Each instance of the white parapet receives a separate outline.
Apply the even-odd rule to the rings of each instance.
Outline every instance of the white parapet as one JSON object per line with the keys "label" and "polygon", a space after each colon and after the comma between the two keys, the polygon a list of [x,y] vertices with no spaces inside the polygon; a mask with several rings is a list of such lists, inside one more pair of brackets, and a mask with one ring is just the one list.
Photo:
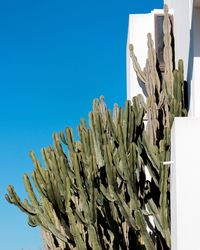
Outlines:
{"label": "white parapet", "polygon": [[186,117],[188,118],[175,118],[172,130],[171,141],[172,148],[171,155],[171,159],[173,163],[171,166],[171,230],[172,250],[200,250],[199,236],[200,214],[200,193],[199,195],[200,187],[200,149],[199,145],[200,139],[200,118]]}

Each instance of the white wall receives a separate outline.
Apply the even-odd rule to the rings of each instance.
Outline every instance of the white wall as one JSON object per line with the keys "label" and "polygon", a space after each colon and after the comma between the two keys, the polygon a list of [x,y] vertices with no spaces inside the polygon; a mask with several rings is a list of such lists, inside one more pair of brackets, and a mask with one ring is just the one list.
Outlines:
{"label": "white wall", "polygon": [[155,31],[154,22],[154,14],[159,13],[157,14],[163,13],[163,10],[155,10],[148,14],[133,14],[129,15],[128,40],[127,38],[127,99],[131,100],[133,96],[135,96],[139,94],[143,94],[143,92],[142,88],[143,84],[139,84],[138,81],[136,74],[134,71],[130,57],[129,50],[129,44],[133,44],[135,53],[137,57],[142,69],[145,67],[146,60],[147,56],[147,34],[151,32],[153,40],[154,40],[154,29]]}
{"label": "white wall", "polygon": [[199,146],[200,136],[200,118],[186,117],[188,118],[175,118],[172,130],[172,154],[171,156],[174,163],[171,167],[171,231],[172,243],[171,250],[199,250],[200,248],[199,240],[200,210],[200,197],[199,193],[200,175],[200,164],[199,158],[200,150]]}
{"label": "white wall", "polygon": [[129,44],[133,44],[134,48],[134,52],[135,52],[138,58],[138,60],[143,70],[143,68],[144,68],[147,55],[147,33],[150,32],[152,33],[154,30],[153,14],[138,14],[136,15],[129,15],[128,40],[127,38],[127,98],[130,99],[134,96],[143,92],[138,82],[137,77],[132,66],[132,63],[129,52]]}
{"label": "white wall", "polygon": [[192,6],[192,0],[167,0],[163,1],[168,5],[168,7],[174,10],[174,26],[175,46],[175,53],[176,63],[179,59],[183,59],[185,63],[185,79],[187,79],[187,72],[189,55],[190,45],[190,39],[191,19],[192,9],[191,4]]}
{"label": "white wall", "polygon": [[[200,99],[197,94],[200,93],[200,53],[200,7],[196,8],[193,7],[193,0],[165,0],[165,2],[169,7],[174,16],[174,25],[175,47],[175,54],[176,62],[180,59],[184,59],[184,76],[187,81],[188,87],[189,116],[196,116],[200,117]],[[138,94],[143,94],[142,83],[138,81],[137,77],[133,69],[129,53],[128,46],[131,42],[134,46],[134,51],[142,68],[144,68],[147,55],[147,33],[152,33],[152,37],[154,40],[154,14],[163,13],[163,10],[155,10],[148,14],[129,15],[129,22],[127,46],[127,98],[129,99]],[[200,0],[194,0],[195,5],[200,6]]]}
{"label": "white wall", "polygon": [[188,86],[189,116],[200,117],[200,99],[198,93],[200,93],[200,40],[200,0],[164,0],[167,5],[174,10],[174,24],[175,46],[175,52],[176,62],[179,58],[184,60],[185,80],[187,80]]}
{"label": "white wall", "polygon": [[[193,0],[164,0],[165,4],[167,4],[170,9],[170,13],[173,13],[174,17],[175,54],[176,64],[179,59],[184,59],[184,77],[187,81],[188,87],[189,116],[196,116],[200,117],[200,99],[197,94],[200,93],[200,69],[199,71],[200,63],[200,26],[199,28],[200,20],[200,8],[193,8]],[[133,68],[129,53],[128,46],[131,42],[134,46],[134,50],[142,69],[144,68],[147,55],[147,33],[152,33],[153,41],[155,36],[154,33],[155,29],[154,22],[154,14],[158,14],[163,13],[163,10],[155,10],[148,14],[129,15],[129,23],[127,45],[127,98],[130,99],[135,95],[144,93],[142,89],[143,84],[139,82]],[[200,6],[200,0],[194,0],[195,5]]]}

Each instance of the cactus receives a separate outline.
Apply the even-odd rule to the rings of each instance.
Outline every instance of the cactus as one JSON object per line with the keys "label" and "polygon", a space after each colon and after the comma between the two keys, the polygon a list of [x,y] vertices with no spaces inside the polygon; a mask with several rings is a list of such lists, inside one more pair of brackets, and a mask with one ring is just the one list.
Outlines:
{"label": "cactus", "polygon": [[[187,114],[184,103],[183,72],[183,62],[179,61],[178,70],[173,70],[171,47],[170,26],[167,7],[165,7],[165,15],[164,26],[165,42],[164,57],[166,70],[163,76],[159,72],[156,66],[156,55],[151,36],[148,33],[148,59],[143,72],[134,53],[133,45],[130,45],[130,55],[132,59],[134,68],[138,76],[145,84],[147,95],[146,100],[140,95],[133,97],[132,101],[127,101],[124,110],[115,104],[113,114],[107,109],[103,97],[93,102],[93,110],[89,115],[89,128],[83,118],[78,128],[79,141],[74,140],[72,129],[68,128],[62,133],[53,135],[54,146],[42,149],[42,155],[45,166],[40,163],[32,151],[30,154],[35,167],[32,173],[32,180],[39,196],[36,193],[28,175],[24,174],[24,183],[29,199],[22,202],[12,186],[8,186],[8,193],[5,197],[7,201],[15,205],[28,215],[28,222],[30,226],[38,226],[42,229],[47,249],[56,249],[63,250],[74,249],[78,250],[91,249],[97,250],[128,249],[170,249],[170,223],[169,200],[169,167],[162,163],[170,159],[170,130],[175,116],[183,116]],[[68,147],[68,156],[63,149],[63,144]],[[146,175],[147,169],[151,177],[149,181]],[[143,120],[147,116],[147,125]]]}

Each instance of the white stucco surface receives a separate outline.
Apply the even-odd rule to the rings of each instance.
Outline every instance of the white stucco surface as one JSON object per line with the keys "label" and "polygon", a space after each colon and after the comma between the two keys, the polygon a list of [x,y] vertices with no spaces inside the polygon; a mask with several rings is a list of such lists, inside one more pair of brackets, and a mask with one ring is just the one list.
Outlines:
{"label": "white stucco surface", "polygon": [[132,66],[132,63],[129,52],[129,44],[133,44],[134,48],[134,52],[136,53],[137,57],[142,69],[146,66],[145,65],[147,54],[147,35],[150,31],[150,33],[154,33],[154,16],[151,14],[139,14],[135,15],[129,15],[128,40],[127,38],[127,98],[131,100],[132,97],[138,94],[143,94],[142,88],[141,87],[138,82],[137,77]]}
{"label": "white stucco surface", "polygon": [[200,150],[199,146],[200,136],[200,118],[186,117],[188,118],[176,118],[172,130],[172,161],[175,162],[171,166],[171,219],[172,223],[171,228],[172,245],[171,250],[199,250],[200,248],[199,244],[200,206],[200,198],[199,194],[200,180],[200,165],[199,158]]}
{"label": "white stucco surface", "polygon": [[[167,4],[170,9],[170,13],[174,15],[173,21],[173,25],[175,41],[175,57],[176,65],[179,59],[183,59],[184,63],[184,77],[187,82],[188,96],[189,112],[189,116],[200,117],[200,99],[197,94],[200,93],[200,53],[200,6],[200,0],[176,0],[164,0],[165,4]],[[163,13],[163,10],[154,10],[148,14],[133,14],[129,16],[129,23],[127,45],[127,100],[138,94],[144,94],[142,88],[144,83],[138,82],[136,74],[133,69],[128,47],[130,43],[134,45],[134,50],[142,69],[146,66],[145,65],[147,54],[147,33],[151,32],[154,41],[155,35],[155,30],[154,15]]]}
{"label": "white stucco surface", "polygon": [[157,14],[163,14],[163,10],[155,10],[148,14],[133,14],[129,15],[128,40],[127,38],[127,95],[127,99],[131,100],[133,96],[135,96],[139,94],[144,94],[143,90],[142,89],[143,83],[139,84],[138,81],[136,74],[133,68],[132,63],[129,52],[129,44],[133,44],[134,48],[134,51],[138,59],[139,65],[140,63],[142,70],[145,66],[147,55],[147,34],[150,33],[152,34],[152,39],[155,40],[155,30],[154,15]]}
{"label": "white stucco surface", "polygon": [[191,20],[191,12],[192,10],[191,5],[192,0],[167,0],[163,1],[168,5],[168,7],[174,10],[174,26],[175,46],[175,53],[176,63],[179,59],[183,59],[185,63],[185,79],[187,79],[187,73],[189,56],[190,44],[190,40]]}
{"label": "white stucco surface", "polygon": [[184,61],[185,80],[187,80],[188,87],[189,115],[195,117],[200,117],[200,101],[198,95],[200,88],[200,35],[200,0],[164,0],[167,5],[174,10],[174,25],[175,47],[175,53],[176,63],[179,59],[183,59]]}

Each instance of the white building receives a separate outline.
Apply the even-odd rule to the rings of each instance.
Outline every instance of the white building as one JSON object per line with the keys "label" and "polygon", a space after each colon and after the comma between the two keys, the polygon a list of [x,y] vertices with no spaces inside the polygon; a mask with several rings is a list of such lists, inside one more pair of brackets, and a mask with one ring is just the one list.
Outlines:
{"label": "white building", "polygon": [[[169,12],[173,17],[173,31],[175,39],[175,62],[183,58],[185,66],[185,80],[187,80],[188,86],[189,118],[176,118],[172,130],[172,150],[171,159],[173,163],[171,166],[171,216],[172,250],[200,250],[199,226],[200,222],[200,166],[200,149],[199,145],[200,139],[200,0],[166,0],[163,2],[169,6]],[[137,94],[142,93],[142,89],[137,80],[137,77],[133,69],[131,60],[129,55],[128,44],[133,43],[135,53],[141,66],[144,67],[147,55],[147,33],[151,33],[158,50],[160,46],[156,40],[159,35],[159,28],[155,21],[163,12],[163,10],[154,10],[148,14],[138,14],[129,16],[129,22],[127,48],[127,98],[130,99]]]}

